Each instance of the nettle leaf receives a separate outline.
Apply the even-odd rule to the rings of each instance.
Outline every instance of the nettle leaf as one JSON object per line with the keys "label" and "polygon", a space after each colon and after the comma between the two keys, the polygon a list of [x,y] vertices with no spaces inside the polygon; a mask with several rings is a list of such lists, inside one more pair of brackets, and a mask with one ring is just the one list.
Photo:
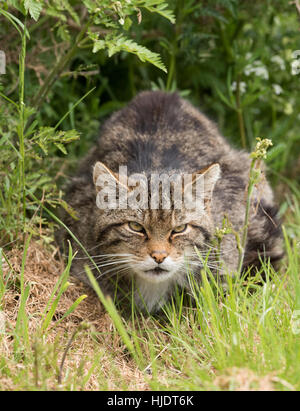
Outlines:
{"label": "nettle leaf", "polygon": [[35,21],[37,21],[39,17],[43,7],[43,1],[41,0],[24,0],[24,5],[25,9]]}

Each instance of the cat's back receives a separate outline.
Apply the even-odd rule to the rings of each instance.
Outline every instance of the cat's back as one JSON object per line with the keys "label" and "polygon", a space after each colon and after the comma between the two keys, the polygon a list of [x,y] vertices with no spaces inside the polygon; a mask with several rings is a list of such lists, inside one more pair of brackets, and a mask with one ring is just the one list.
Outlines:
{"label": "cat's back", "polygon": [[180,97],[177,93],[168,93],[160,91],[147,91],[139,94],[126,106],[114,114],[103,124],[99,139],[83,163],[82,169],[89,167],[97,161],[101,161],[116,172],[120,165],[127,165],[129,172],[138,172],[155,169],[181,169],[187,172],[191,172],[219,161],[231,152],[230,146],[220,134],[215,124],[188,102]]}

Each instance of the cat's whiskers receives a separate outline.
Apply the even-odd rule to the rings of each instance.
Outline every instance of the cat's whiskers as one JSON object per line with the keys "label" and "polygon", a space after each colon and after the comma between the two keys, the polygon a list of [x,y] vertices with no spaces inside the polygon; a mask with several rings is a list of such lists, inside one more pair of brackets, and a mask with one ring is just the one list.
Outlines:
{"label": "cat's whiskers", "polygon": [[102,263],[103,262],[97,263],[96,261],[97,266],[100,268],[112,265],[116,265],[122,263],[130,262],[133,260],[131,259],[126,259],[120,260],[121,259],[113,261]]}
{"label": "cat's whiskers", "polygon": [[192,266],[197,266],[195,267],[203,268],[207,267],[212,269],[216,269],[220,268],[220,267],[217,261],[201,262],[200,260],[196,261],[188,260],[190,261],[185,261],[183,264],[188,267],[189,265]]}
{"label": "cat's whiskers", "polygon": [[112,272],[110,271],[114,271],[113,274],[110,274],[109,278],[111,278],[118,275],[119,276],[122,272],[122,275],[118,278],[122,278],[125,275],[127,271],[129,271],[131,267],[124,267],[120,269],[115,271],[114,270],[110,270],[107,272],[102,273],[94,278],[96,278],[96,280],[98,280],[103,276],[108,274]]}
{"label": "cat's whiskers", "polygon": [[236,250],[236,247],[234,247],[232,248],[227,250],[217,252],[213,250],[209,249],[210,250],[199,250],[191,252],[194,253],[191,255],[205,257],[208,255],[220,257],[224,255],[227,255],[229,251]]}
{"label": "cat's whiskers", "polygon": [[[100,264],[95,261],[85,265],[91,269],[92,270],[96,270],[100,271],[101,274],[96,278],[100,278],[103,274],[107,274],[108,273],[107,269],[106,271],[102,271],[102,269],[103,267],[114,266],[110,271],[112,271],[118,268],[117,266],[123,266],[121,265],[132,263],[134,260],[134,258],[130,258],[125,259],[116,259],[115,261],[111,261],[102,263],[102,261]],[[78,273],[78,275],[85,273],[85,269]]]}
{"label": "cat's whiskers", "polygon": [[86,259],[105,258],[124,256],[130,256],[133,254],[119,254],[115,253],[113,254],[100,254],[92,256],[78,257],[75,256],[73,259],[80,260]]}
{"label": "cat's whiskers", "polygon": [[[91,265],[93,266],[85,265],[92,271],[97,270],[99,273],[96,278],[97,279],[105,275],[109,272],[111,272],[118,269],[115,267],[112,269],[105,271],[101,271],[99,266],[97,266]],[[80,275],[86,273],[86,271],[85,269],[81,271],[77,274]],[[117,270],[116,273],[117,275]]]}
{"label": "cat's whiskers", "polygon": [[[210,244],[204,242],[202,243],[206,248],[207,246],[207,251],[205,251],[206,253],[211,252],[218,255],[225,254],[226,254],[231,251],[237,249],[237,246],[232,247],[228,249],[226,249],[226,251],[221,250],[221,252],[219,247],[215,247]],[[197,248],[197,249],[200,254],[203,251]]]}

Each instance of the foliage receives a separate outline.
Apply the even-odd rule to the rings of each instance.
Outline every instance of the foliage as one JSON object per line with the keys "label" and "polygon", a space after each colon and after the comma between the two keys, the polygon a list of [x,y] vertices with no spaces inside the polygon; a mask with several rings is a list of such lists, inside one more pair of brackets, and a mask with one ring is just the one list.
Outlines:
{"label": "foliage", "polygon": [[[90,333],[95,345],[95,352],[82,357],[82,348],[73,354],[83,358],[80,366],[63,373],[64,360],[82,325],[72,333],[64,349],[56,338],[51,345],[47,341],[59,301],[69,286],[68,278],[72,255],[70,251],[67,268],[55,286],[45,310],[37,320],[39,334],[31,334],[31,321],[39,315],[28,316],[26,308],[31,289],[25,280],[25,260],[30,237],[25,241],[20,276],[16,273],[0,247],[0,306],[4,305],[5,295],[13,281],[20,289],[17,326],[9,332],[13,339],[13,358],[0,354],[0,371],[15,387],[23,389],[48,389],[50,380],[52,389],[83,389],[95,371],[99,388],[106,389],[109,384],[101,363],[108,358],[110,379],[115,378],[117,388],[129,389],[118,372],[120,358],[131,355],[151,389],[235,389],[239,383],[231,373],[238,369],[256,373],[257,383],[267,375],[274,389],[299,389],[299,340],[291,324],[300,307],[299,270],[300,213],[299,206],[300,101],[297,95],[300,71],[299,30],[299,15],[295,3],[282,0],[254,0],[250,2],[239,0],[46,0],[0,0],[0,49],[6,53],[6,75],[0,75],[0,245],[20,239],[24,233],[43,238],[44,243],[53,241],[51,221],[58,221],[52,208],[61,205],[73,213],[62,199],[61,185],[97,136],[99,127],[107,116],[124,105],[140,90],[148,89],[177,90],[217,122],[223,134],[237,147],[253,150],[258,136],[272,140],[273,146],[268,150],[267,169],[281,203],[281,214],[285,215],[287,256],[279,273],[266,264],[257,277],[228,279],[228,289],[226,294],[215,284],[207,267],[202,273],[202,287],[193,286],[194,306],[184,304],[182,295],[177,295],[165,309],[163,318],[149,317],[126,323],[109,300],[106,305],[114,324],[114,337],[118,337],[119,358],[98,344],[103,336]],[[57,323],[66,319],[83,299],[83,294],[72,303]],[[87,374],[81,372],[90,357],[92,362]],[[5,279],[3,266],[9,264],[10,275]],[[59,368],[58,353],[63,354]]]}
{"label": "foliage", "polygon": [[[3,83],[0,92],[1,98],[9,104],[0,108],[0,126],[2,159],[1,172],[5,182],[1,198],[3,232],[2,241],[13,238],[19,232],[29,231],[26,225],[30,220],[32,230],[36,222],[28,219],[37,215],[29,211],[38,208],[38,203],[28,201],[27,196],[38,190],[44,201],[54,205],[62,201],[55,182],[51,182],[51,172],[54,168],[49,169],[49,162],[56,161],[56,149],[67,155],[65,145],[79,138],[79,134],[75,129],[59,130],[58,128],[67,115],[74,119],[73,111],[78,104],[93,91],[93,88],[75,101],[68,101],[68,111],[61,116],[54,125],[41,120],[43,108],[49,114],[52,110],[51,104],[44,102],[51,97],[51,90],[56,81],[61,84],[57,79],[70,64],[82,48],[96,53],[101,50],[111,56],[119,52],[124,51],[137,55],[141,61],[151,63],[161,70],[167,71],[159,55],[129,38],[129,30],[134,19],[141,23],[143,10],[158,14],[174,23],[174,16],[163,0],[99,1],[69,2],[68,0],[47,2],[34,0],[0,2],[1,34],[6,39],[9,32],[13,30],[13,35],[9,37],[8,47],[4,50],[8,57],[8,76],[2,79]],[[37,65],[30,65],[30,53],[43,52],[39,47],[48,47],[49,40],[57,47],[57,41],[61,40],[62,51],[54,54],[46,53],[45,62],[39,54]],[[54,22],[55,36],[46,36],[45,44],[41,46],[39,34],[47,32]],[[12,63],[11,59],[16,58],[15,47],[18,42],[22,45],[18,56],[19,70]],[[27,74],[27,67],[34,69],[39,82],[31,82],[31,76]],[[46,169],[49,182],[40,177]],[[13,90],[9,90],[10,81],[17,83]],[[38,70],[42,64],[44,78]]]}

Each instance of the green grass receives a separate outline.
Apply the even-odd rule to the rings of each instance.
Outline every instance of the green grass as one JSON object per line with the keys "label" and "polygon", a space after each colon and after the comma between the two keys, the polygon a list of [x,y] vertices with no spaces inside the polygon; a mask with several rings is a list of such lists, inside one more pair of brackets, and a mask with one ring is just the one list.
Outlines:
{"label": "green grass", "polygon": [[[34,2],[27,2],[28,9],[0,8],[0,35],[12,62],[0,80],[0,238],[0,358],[0,390],[80,390],[87,389],[218,390],[257,389],[300,390],[300,384],[300,285],[299,281],[300,217],[300,193],[296,178],[299,165],[298,77],[291,74],[291,54],[299,45],[298,15],[294,6],[281,1],[275,6],[270,2],[249,4],[228,0],[220,8],[211,0],[203,7],[201,2],[175,0],[169,2],[176,15],[175,26],[172,12],[161,7],[157,12],[167,18],[159,20],[150,13],[140,15],[142,22],[136,21],[136,7],[127,6],[126,31],[132,23],[134,38],[153,49],[153,53],[117,34],[124,29],[113,20],[115,37],[105,36],[105,44],[97,37],[84,34],[91,21],[101,29],[111,27],[108,14],[82,13],[82,22],[74,9],[69,8],[71,25],[60,24],[52,14],[40,16]],[[78,165],[78,158],[85,153],[104,116],[123,106],[137,91],[152,88],[177,90],[217,120],[222,132],[239,146],[253,148],[258,135],[271,138],[274,144],[266,161],[274,185],[284,184],[281,212],[285,221],[285,258],[277,273],[266,262],[255,278],[229,278],[226,294],[216,283],[207,267],[201,274],[202,281],[200,287],[190,276],[193,298],[178,292],[158,316],[142,315],[132,307],[131,316],[122,316],[111,300],[107,300],[95,284],[96,292],[105,308],[89,320],[96,296],[73,282],[69,275],[73,254],[70,248],[68,261],[58,278],[51,272],[56,260],[51,256],[54,224],[59,222],[52,209],[58,204],[68,207],[62,200],[56,177],[62,174],[66,163]],[[48,282],[32,272],[31,262],[39,263],[39,254],[27,254],[33,241],[40,241],[50,263]],[[261,61],[268,70],[269,78],[246,74],[244,70],[256,60]],[[167,75],[127,54],[125,50],[164,69],[159,54],[168,69]],[[65,145],[77,139],[80,132],[83,137],[69,148],[70,156],[64,161],[61,156],[66,153]],[[57,56],[53,50],[68,43],[70,50]],[[281,57],[285,69],[274,64],[273,57]],[[99,75],[89,78],[91,68],[99,68]],[[283,91],[279,96],[274,91],[274,85],[282,85]],[[122,50],[121,54],[110,60],[106,56]],[[247,223],[240,247],[245,247]],[[63,10],[56,10],[63,23],[65,16]],[[43,83],[39,82],[40,68],[44,70]],[[19,64],[13,61],[19,48]],[[36,63],[29,60],[36,55],[40,56]],[[88,75],[77,77],[77,71]],[[82,7],[81,1],[73,4]],[[240,87],[244,82],[245,92]]]}
{"label": "green grass", "polygon": [[[68,287],[68,274],[72,255],[70,250],[69,263],[54,288],[45,311],[27,314],[26,307],[31,286],[24,278],[28,240],[23,253],[19,290],[20,294],[18,305],[17,324],[15,328],[9,326],[0,333],[0,389],[40,390],[47,389],[70,390],[93,389],[138,389],[141,379],[150,390],[234,390],[246,387],[252,389],[300,390],[300,326],[296,323],[300,307],[299,254],[299,233],[300,221],[299,204],[294,200],[290,205],[290,211],[286,220],[285,241],[286,256],[279,272],[275,272],[266,262],[262,268],[267,280],[262,280],[261,273],[250,279],[228,277],[228,288],[225,293],[218,285],[207,268],[201,272],[202,281],[200,285],[190,276],[193,299],[178,291],[159,315],[144,315],[133,310],[130,318],[121,316],[111,300],[107,300],[96,290],[110,317],[108,327],[97,330],[86,322],[78,324],[64,333],[57,331],[57,324],[53,326],[53,317],[60,299]],[[5,313],[5,294],[13,286],[5,278],[1,269],[1,306]],[[123,360],[138,377],[126,379],[119,365]],[[77,300],[58,322],[63,326],[81,300]],[[11,350],[7,348],[7,340],[12,338],[14,342]],[[35,316],[35,331],[31,332],[31,318]],[[80,356],[79,364],[72,361]]]}

